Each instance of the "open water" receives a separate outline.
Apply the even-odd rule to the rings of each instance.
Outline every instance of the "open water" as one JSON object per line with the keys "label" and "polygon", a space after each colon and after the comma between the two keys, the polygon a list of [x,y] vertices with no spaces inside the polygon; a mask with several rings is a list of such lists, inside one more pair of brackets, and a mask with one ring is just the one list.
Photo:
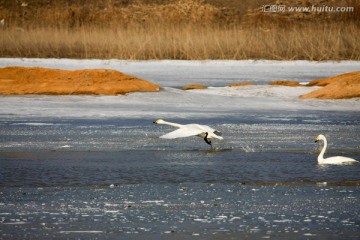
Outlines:
{"label": "open water", "polygon": [[[247,97],[241,92],[236,95],[222,96],[185,93],[169,88],[153,94],[139,93],[122,97],[86,96],[1,96],[0,121],[0,239],[360,239],[360,164],[319,166],[316,161],[320,146],[313,141],[319,133],[327,136],[329,144],[326,156],[342,155],[360,160],[360,133],[359,102],[355,100],[322,101],[318,100],[301,101],[290,96],[282,98],[272,94],[279,89],[283,95],[290,94],[290,88],[247,88]],[[162,135],[174,129],[168,126],[152,124],[157,117],[173,122],[206,124],[224,133],[224,141],[215,141],[213,150],[200,138],[194,137],[173,140],[159,139]]]}
{"label": "open water", "polygon": [[265,119],[263,114],[253,115],[253,119],[208,119],[196,122],[210,125],[224,133],[225,140],[214,142],[215,149],[211,150],[203,140],[197,137],[173,140],[159,139],[160,135],[173,130],[169,127],[152,124],[153,119],[97,120],[82,119],[37,121],[1,121],[0,184],[0,236],[4,239],[86,238],[97,239],[172,239],[237,239],[241,238],[344,239],[358,239],[360,227],[359,210],[359,180],[360,164],[323,166],[317,164],[318,145],[313,142],[316,134],[326,131],[331,142],[328,155],[345,155],[360,160],[359,141],[359,121],[356,113],[347,113],[344,120],[344,113],[325,113],[327,122],[289,116],[285,119],[269,115]]}

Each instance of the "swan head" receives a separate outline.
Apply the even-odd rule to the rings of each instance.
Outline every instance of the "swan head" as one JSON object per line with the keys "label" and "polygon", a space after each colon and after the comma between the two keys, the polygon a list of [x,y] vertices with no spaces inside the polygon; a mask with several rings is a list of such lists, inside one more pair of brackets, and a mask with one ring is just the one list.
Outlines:
{"label": "swan head", "polygon": [[317,142],[323,140],[324,141],[326,139],[324,135],[321,134],[317,136],[315,140],[315,142]]}
{"label": "swan head", "polygon": [[155,121],[152,123],[159,124],[164,124],[165,121],[161,119],[159,119]]}

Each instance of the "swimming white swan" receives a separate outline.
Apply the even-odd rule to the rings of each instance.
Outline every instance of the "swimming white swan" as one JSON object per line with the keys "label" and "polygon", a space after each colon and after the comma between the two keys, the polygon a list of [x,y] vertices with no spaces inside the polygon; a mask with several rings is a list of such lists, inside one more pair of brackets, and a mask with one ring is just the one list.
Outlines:
{"label": "swimming white swan", "polygon": [[346,164],[357,163],[358,161],[354,159],[346,157],[340,156],[331,157],[327,158],[324,158],[324,154],[326,150],[327,146],[327,141],[324,135],[318,135],[315,140],[315,142],[317,142],[321,140],[324,142],[324,145],[318,157],[318,163],[321,164]]}
{"label": "swimming white swan", "polygon": [[210,127],[205,125],[193,124],[188,124],[184,125],[165,121],[161,119],[159,119],[153,122],[156,124],[163,124],[172,126],[180,129],[173,131],[162,136],[159,137],[161,138],[168,139],[172,139],[185,137],[196,136],[203,138],[205,142],[211,146],[212,148],[212,143],[210,139],[212,138],[223,139],[223,137],[221,137],[222,133]]}

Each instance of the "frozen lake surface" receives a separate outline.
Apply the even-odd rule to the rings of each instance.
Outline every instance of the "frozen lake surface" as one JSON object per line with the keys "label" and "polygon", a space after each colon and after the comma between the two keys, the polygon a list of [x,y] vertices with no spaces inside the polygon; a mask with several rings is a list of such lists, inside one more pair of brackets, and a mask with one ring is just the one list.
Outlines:
{"label": "frozen lake surface", "polygon": [[2,58],[0,62],[0,67],[13,66],[40,67],[52,68],[68,70],[104,68],[113,69],[145,79],[158,84],[163,87],[181,87],[188,84],[199,83],[207,86],[220,87],[236,82],[249,81],[259,84],[265,84],[270,81],[279,80],[292,80],[300,82],[307,82],[314,79],[329,77],[352,71],[359,71],[360,67],[360,62],[356,61],[324,62],[298,61],[270,61],[266,60],[220,61],[213,60],[207,61],[166,60],[156,61],[99,60],[52,59],[24,59]]}
{"label": "frozen lake surface", "polygon": [[169,184],[138,184],[113,186],[34,188],[6,188],[1,191],[0,220],[2,219],[0,233],[2,239],[146,239],[290,239],[358,239],[359,227],[359,195],[358,187],[314,186],[287,186],[275,185],[271,186],[231,184],[199,184],[193,183]]}
{"label": "frozen lake surface", "polygon": [[[50,238],[149,239],[239,239],[280,238],[303,239],[358,239],[360,228],[359,196],[360,164],[350,165],[319,166],[316,161],[319,146],[313,142],[318,133],[326,135],[329,142],[327,156],[342,155],[360,160],[360,100],[300,100],[298,96],[318,88],[270,86],[265,84],[273,80],[286,79],[304,82],[360,69],[360,62],[311,62],[301,61],[287,62],[265,61],[145,61],[38,59],[1,59],[0,66],[35,66],[64,69],[111,68],[149,80],[163,87],[158,93],[135,93],[122,96],[0,96],[0,239],[29,238]],[[160,139],[162,135],[174,129],[151,123],[158,118],[180,123],[195,123],[206,124],[224,133],[224,141],[214,141],[215,150],[211,150],[203,140],[196,137],[172,140]],[[180,91],[179,87],[190,83],[201,83],[211,87],[206,90]],[[228,89],[227,84],[240,81],[253,81],[260,85]]]}

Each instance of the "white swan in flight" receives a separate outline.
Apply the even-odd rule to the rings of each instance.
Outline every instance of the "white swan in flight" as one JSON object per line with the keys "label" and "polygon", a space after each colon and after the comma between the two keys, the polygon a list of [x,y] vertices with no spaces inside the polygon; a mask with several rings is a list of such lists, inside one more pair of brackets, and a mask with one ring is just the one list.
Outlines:
{"label": "white swan in flight", "polygon": [[324,158],[324,154],[326,150],[327,146],[327,141],[324,135],[318,135],[315,140],[315,142],[321,141],[321,139],[324,143],[324,145],[318,157],[318,163],[321,164],[346,164],[357,163],[358,161],[354,159],[346,157],[341,156],[337,156],[326,158]]}
{"label": "white swan in flight", "polygon": [[185,137],[196,136],[203,138],[205,142],[211,146],[212,148],[212,142],[208,139],[214,138],[219,139],[223,139],[223,137],[221,137],[222,133],[210,127],[205,125],[193,124],[188,124],[184,125],[165,121],[161,119],[159,119],[153,122],[156,124],[163,124],[172,126],[178,128],[177,130],[173,131],[162,136],[160,136],[160,138],[167,139],[173,139]]}

